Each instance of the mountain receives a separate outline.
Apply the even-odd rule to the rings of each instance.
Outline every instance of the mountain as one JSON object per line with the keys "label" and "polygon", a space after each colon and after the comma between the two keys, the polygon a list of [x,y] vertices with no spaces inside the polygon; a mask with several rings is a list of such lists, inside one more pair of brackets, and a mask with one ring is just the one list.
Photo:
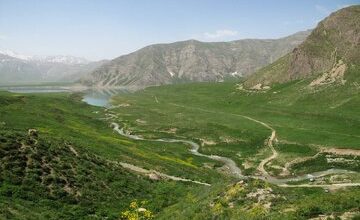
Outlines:
{"label": "mountain", "polygon": [[102,65],[107,61],[102,61],[92,62],[82,58],[70,56],[30,56],[19,54],[8,50],[0,51],[0,74],[1,84],[18,83],[47,82],[71,82],[79,80],[82,77],[89,72]]}
{"label": "mountain", "polygon": [[92,62],[84,58],[72,56],[67,55],[67,56],[62,55],[42,56],[36,55],[32,56],[28,55],[20,54],[10,50],[0,50],[0,54],[6,55],[9,56],[23,60],[30,61],[48,63],[53,63],[72,64],[87,64]]}
{"label": "mountain", "polygon": [[191,40],[166,44],[161,44],[151,45],[127,55],[121,56],[98,68],[80,81],[84,84],[99,87],[126,86],[146,86],[177,83],[179,82],[200,81],[222,81],[228,78],[247,76],[262,67],[274,61],[287,53],[302,42],[308,35],[311,31],[304,31],[284,38],[263,40],[254,39],[250,39],[227,42],[203,42]]}
{"label": "mountain", "polygon": [[73,65],[76,64],[87,64],[92,62],[84,58],[71,56],[56,55],[54,56],[35,56],[31,57],[31,60],[34,61],[44,62],[51,63],[60,63]]}
{"label": "mountain", "polygon": [[344,74],[350,69],[360,65],[360,5],[345,8],[333,13],[328,17],[319,23],[317,27],[313,30],[307,39],[290,53],[268,66],[260,70],[248,78],[244,84],[249,87],[254,87],[259,88],[270,85],[274,83],[282,83],[294,80],[307,78],[316,77],[310,84],[312,86],[328,84],[337,82],[345,84]]}
{"label": "mountain", "polygon": [[27,61],[13,57],[4,54],[0,54],[0,79],[1,79],[0,83],[3,84],[8,82],[33,81],[34,79],[38,79],[42,78],[41,74],[37,66],[27,62]]}

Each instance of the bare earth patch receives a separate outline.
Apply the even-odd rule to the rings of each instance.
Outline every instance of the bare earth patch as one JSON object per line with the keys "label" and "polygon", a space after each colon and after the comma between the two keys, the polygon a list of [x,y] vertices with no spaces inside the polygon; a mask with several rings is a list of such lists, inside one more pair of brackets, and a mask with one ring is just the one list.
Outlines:
{"label": "bare earth patch", "polygon": [[210,145],[216,145],[217,143],[215,141],[203,139],[199,139],[201,140],[201,146]]}
{"label": "bare earth patch", "polygon": [[77,158],[79,155],[77,151],[70,145],[69,146],[69,150],[73,153],[74,153]]}
{"label": "bare earth patch", "polygon": [[171,134],[176,134],[176,133],[178,129],[176,128],[171,128],[167,130],[164,130],[163,132]]}
{"label": "bare earth patch", "polygon": [[335,82],[340,82],[341,84],[345,84],[346,81],[343,79],[345,71],[346,71],[346,64],[341,60],[339,60],[330,71],[324,73],[318,78],[312,81],[310,84],[311,87],[324,85],[329,84],[331,84]]}
{"label": "bare earth patch", "polygon": [[360,156],[360,150],[350,149],[333,148],[324,148],[320,150],[325,153],[330,153],[338,155],[347,155]]}
{"label": "bare earth patch", "polygon": [[148,122],[144,121],[146,120],[136,119],[136,123],[141,124],[145,124]]}
{"label": "bare earth patch", "polygon": [[252,163],[253,162],[247,161],[243,162],[242,164],[244,168],[244,169],[248,169],[256,166]]}

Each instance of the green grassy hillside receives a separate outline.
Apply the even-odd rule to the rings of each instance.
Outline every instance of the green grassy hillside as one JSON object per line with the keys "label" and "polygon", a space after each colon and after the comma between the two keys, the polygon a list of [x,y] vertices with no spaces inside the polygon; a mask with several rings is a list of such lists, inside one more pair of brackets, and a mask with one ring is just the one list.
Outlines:
{"label": "green grassy hillside", "polygon": [[[146,207],[155,214],[165,207],[175,203],[189,192],[205,187],[190,183],[184,183],[165,180],[151,180],[147,176],[122,168],[116,162],[125,162],[134,164],[147,169],[163,172],[167,174],[211,183],[215,183],[218,179],[222,179],[226,182],[231,179],[215,171],[203,167],[203,163],[214,163],[210,160],[194,156],[188,152],[188,146],[175,143],[169,146],[162,144],[142,141],[136,142],[120,136],[112,131],[108,121],[103,120],[107,113],[104,109],[90,106],[80,101],[81,96],[64,94],[13,94],[1,91],[0,96],[0,206],[0,219],[80,219],[84,218],[95,219],[118,219],[122,211],[126,210],[131,201],[150,201]],[[28,135],[29,129],[36,129],[35,135]]]}
{"label": "green grassy hillside", "polygon": [[[78,146],[74,143],[59,139],[44,138],[42,134],[30,135],[23,132],[0,131],[0,146],[1,166],[0,179],[1,183],[0,190],[0,219],[77,219],[86,217],[94,219],[108,218],[117,220],[122,212],[132,200],[151,201],[146,207],[156,212],[160,209],[177,201],[179,196],[183,196],[187,186],[170,182],[157,183],[146,178],[132,173]],[[160,196],[166,194],[168,196]]]}

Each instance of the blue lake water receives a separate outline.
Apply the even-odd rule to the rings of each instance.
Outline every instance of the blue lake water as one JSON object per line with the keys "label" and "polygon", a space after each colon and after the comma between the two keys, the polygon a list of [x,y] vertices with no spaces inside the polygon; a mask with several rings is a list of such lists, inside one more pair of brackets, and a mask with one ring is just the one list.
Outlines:
{"label": "blue lake water", "polygon": [[[82,90],[81,93],[83,93],[83,101],[89,104],[94,106],[105,107],[109,107],[110,105],[111,98],[116,95],[130,93],[138,90],[138,88],[131,88],[123,87],[125,88],[107,89],[90,89]],[[1,86],[0,90],[5,90],[10,92],[19,93],[48,93],[69,92],[74,92],[71,87],[49,86],[17,86],[11,87]]]}
{"label": "blue lake water", "polygon": [[48,93],[65,92],[69,92],[71,91],[65,88],[57,87],[0,87],[0,89],[2,89],[10,92],[19,93]]}

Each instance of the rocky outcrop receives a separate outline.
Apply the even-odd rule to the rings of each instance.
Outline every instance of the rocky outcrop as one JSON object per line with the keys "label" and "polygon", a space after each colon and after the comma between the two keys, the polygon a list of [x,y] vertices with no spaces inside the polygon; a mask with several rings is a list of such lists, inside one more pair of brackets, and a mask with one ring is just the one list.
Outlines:
{"label": "rocky outcrop", "polygon": [[347,67],[346,64],[344,64],[342,60],[339,60],[336,64],[331,70],[326,72],[316,79],[311,82],[310,85],[312,87],[324,85],[332,84],[336,82],[343,84],[345,84],[346,80],[342,79],[344,78],[344,74],[346,70]]}
{"label": "rocky outcrop", "polygon": [[345,63],[359,62],[360,52],[360,6],[353,6],[338,11],[332,14],[327,18],[319,23],[317,27],[310,35],[306,41],[293,51],[290,66],[289,73],[292,77],[290,78],[301,78],[316,73],[328,71],[332,69],[339,59],[343,59]]}

